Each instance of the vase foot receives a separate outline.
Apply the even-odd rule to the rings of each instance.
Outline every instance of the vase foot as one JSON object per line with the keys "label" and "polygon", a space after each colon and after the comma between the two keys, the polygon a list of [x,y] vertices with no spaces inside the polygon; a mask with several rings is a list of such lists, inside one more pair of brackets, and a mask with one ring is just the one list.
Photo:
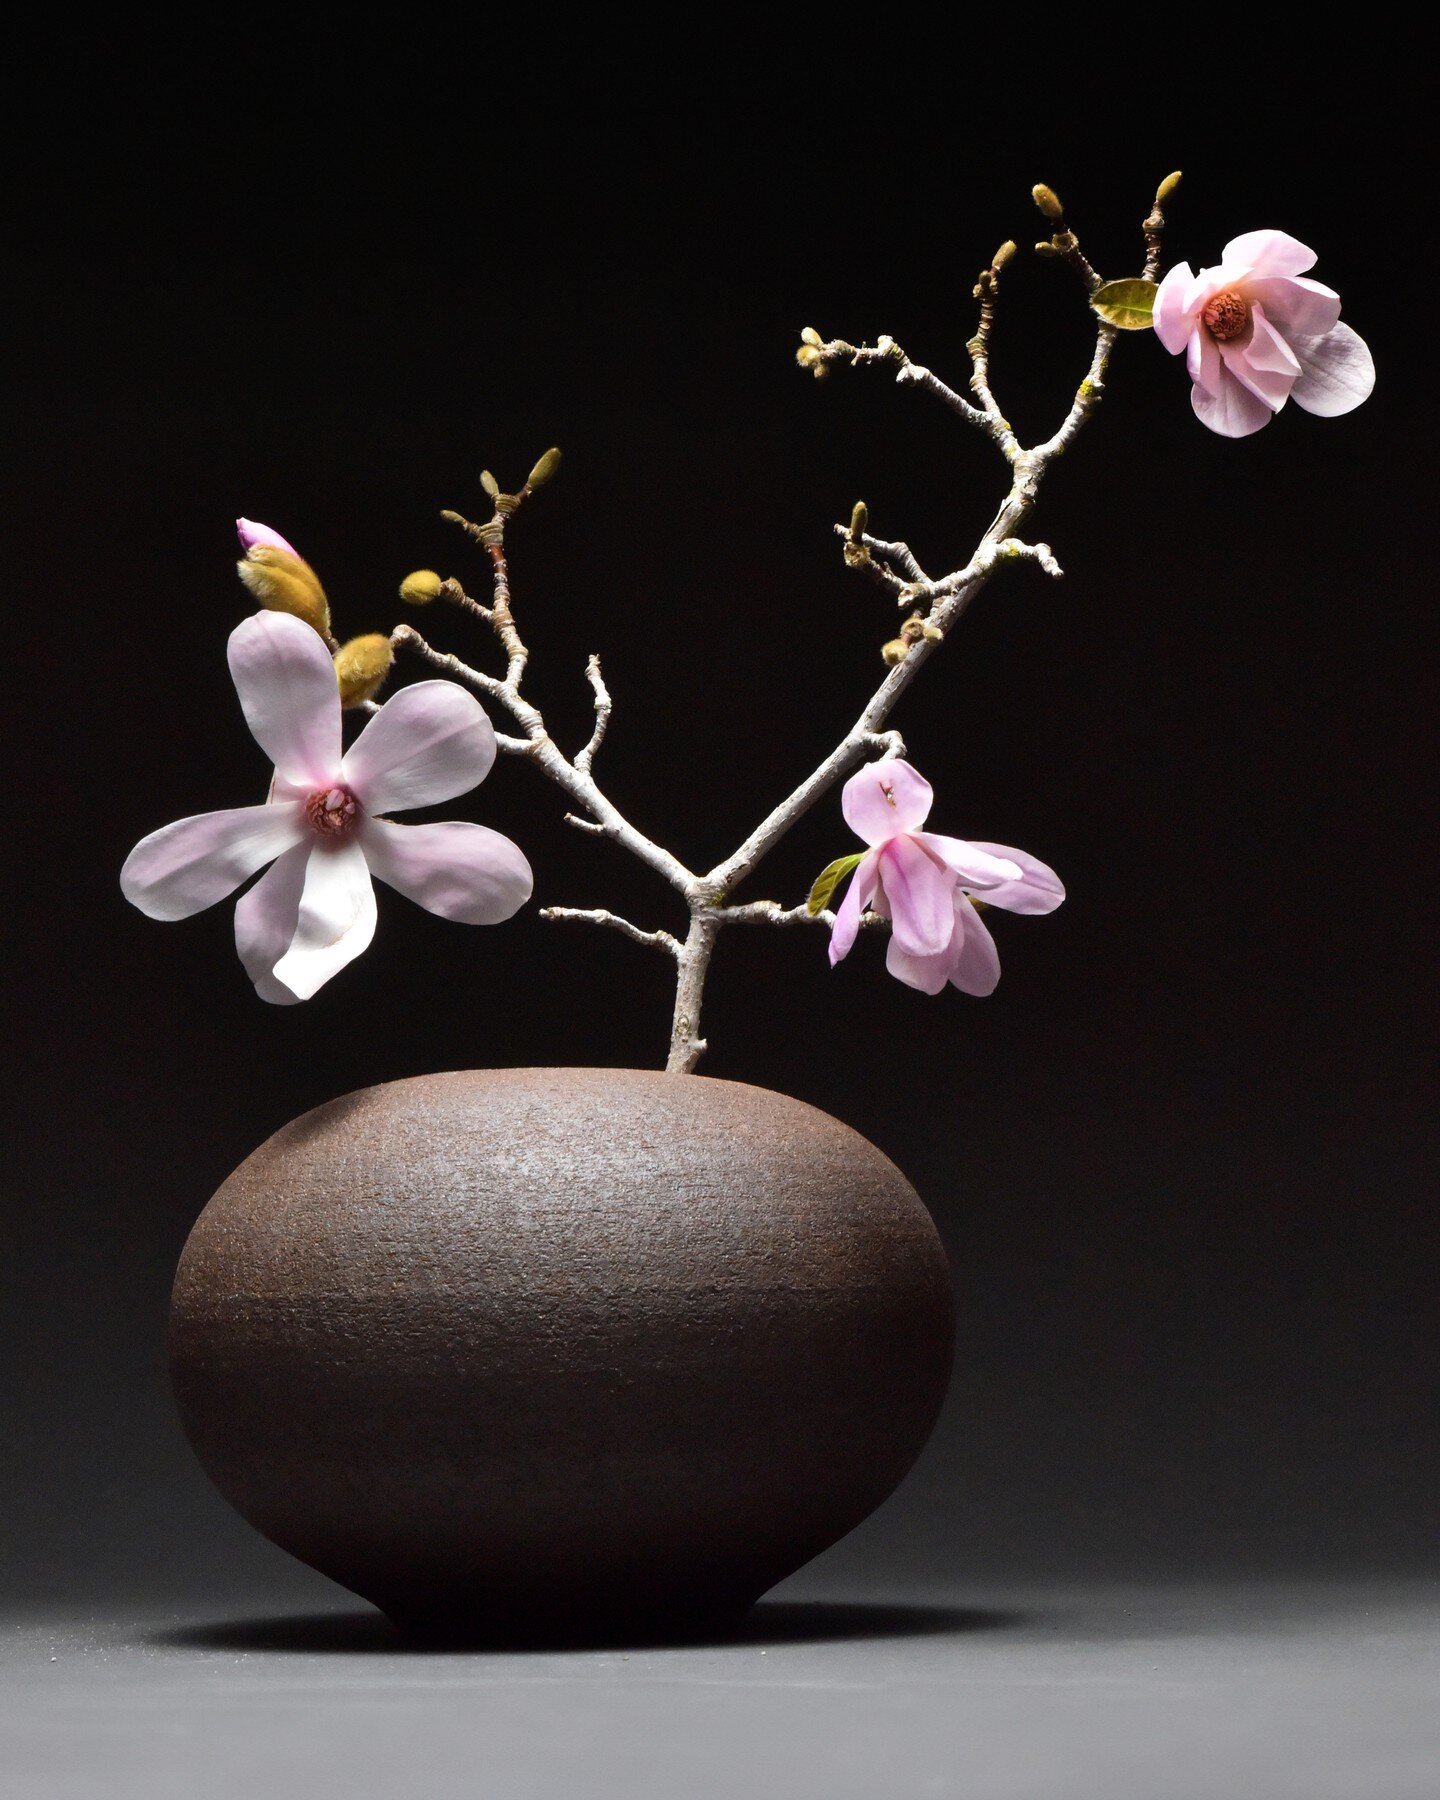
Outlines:
{"label": "vase foot", "polygon": [[433,1609],[386,1603],[381,1609],[403,1638],[415,1646],[455,1649],[593,1649],[722,1641],[740,1630],[760,1596],[681,1608],[631,1608],[615,1607],[560,1609],[476,1606]]}

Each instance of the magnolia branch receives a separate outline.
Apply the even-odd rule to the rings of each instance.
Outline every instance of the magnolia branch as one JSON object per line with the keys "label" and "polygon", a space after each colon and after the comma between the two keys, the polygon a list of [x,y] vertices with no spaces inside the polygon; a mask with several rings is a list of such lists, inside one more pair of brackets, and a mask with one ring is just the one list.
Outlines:
{"label": "magnolia branch", "polygon": [[[903,757],[904,741],[886,723],[897,704],[1001,563],[1031,561],[1053,578],[1062,572],[1048,544],[1024,542],[1016,535],[1035,504],[1040,482],[1098,405],[1117,332],[1099,317],[1089,366],[1057,431],[1037,446],[1022,447],[996,399],[991,372],[991,347],[1003,270],[1017,252],[1013,241],[1002,245],[974,284],[980,317],[969,350],[974,403],[908,356],[889,335],[859,346],[805,329],[797,360],[819,378],[838,365],[893,367],[898,383],[922,388],[992,439],[1011,468],[1010,487],[967,564],[932,581],[906,544],[871,535],[864,505],[857,505],[849,526],[837,525],[848,565],[875,578],[901,605],[916,609],[884,651],[887,673],[838,744],[723,860],[699,875],[637,828],[598,786],[592,768],[611,721],[613,703],[596,655],[585,666],[595,716],[588,742],[569,759],[552,740],[540,711],[520,691],[530,656],[513,614],[505,529],[523,502],[555,472],[559,452],[548,451],[518,494],[503,494],[488,473],[481,479],[495,507],[491,519],[477,524],[452,511],[443,515],[483,546],[491,566],[492,604],[475,602],[453,578],[441,583],[438,595],[493,631],[506,662],[503,678],[485,673],[432,646],[410,625],[397,626],[390,640],[504,708],[522,735],[496,735],[501,752],[524,757],[564,791],[579,810],[565,813],[566,822],[589,834],[609,838],[660,875],[684,901],[690,920],[683,941],[665,930],[648,931],[605,909],[544,907],[545,920],[597,924],[674,957],[678,973],[667,1070],[690,1072],[707,1047],[699,1029],[705,981],[719,931],[729,924],[834,926],[834,913],[762,900],[730,905],[730,896],[814,804],[866,757]],[[1101,285],[1051,190],[1037,186],[1034,201],[1054,228],[1049,242],[1036,248],[1065,262],[1079,277],[1088,299]],[[1158,270],[1165,203],[1179,176],[1163,182],[1143,227],[1147,278]],[[883,928],[884,921],[869,913],[863,923]]]}
{"label": "magnolia branch", "polygon": [[604,909],[580,909],[552,906],[540,909],[540,917],[548,921],[565,922],[570,921],[591,923],[615,929],[636,943],[661,949],[678,958],[681,946],[671,934],[662,930],[644,931],[625,918]]}

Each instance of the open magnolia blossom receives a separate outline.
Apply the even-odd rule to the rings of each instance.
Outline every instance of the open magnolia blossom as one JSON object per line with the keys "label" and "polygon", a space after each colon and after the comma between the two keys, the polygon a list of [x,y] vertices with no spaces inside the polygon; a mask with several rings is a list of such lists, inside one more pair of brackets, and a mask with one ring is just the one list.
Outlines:
{"label": "open magnolia blossom", "polygon": [[976,997],[990,994],[998,983],[1000,971],[997,947],[971,898],[1018,913],[1048,913],[1064,900],[1064,888],[1052,869],[1020,850],[997,844],[968,841],[921,831],[932,805],[933,788],[907,761],[882,759],[864,766],[844,785],[841,808],[847,823],[870,847],[857,865],[835,919],[828,952],[832,966],[851,950],[867,907],[891,920],[886,967],[900,980],[927,993],[938,993],[948,982]]}
{"label": "open magnolia blossom", "polygon": [[489,924],[509,919],[532,894],[532,870],[517,846],[496,831],[465,821],[402,826],[380,815],[455,799],[483,780],[497,756],[494,730],[479,703],[454,682],[431,679],[402,689],[378,709],[347,752],[342,746],[340,697],[332,658],[315,630],[287,612],[261,612],[241,622],[228,639],[229,665],[250,730],[275,767],[267,803],[185,818],[146,837],[130,854],[121,873],[122,891],[143,913],[163,921],[185,918],[223,899],[263,867],[269,870],[238,902],[234,923],[239,957],[262,999],[283,1004],[307,998],[369,946],[377,920],[372,875],[438,915],[466,923]]}
{"label": "open magnolia blossom", "polygon": [[1366,344],[1350,327],[1339,322],[1340,299],[1332,290],[1305,276],[1317,257],[1308,247],[1278,230],[1260,230],[1237,237],[1225,246],[1221,265],[1195,273],[1183,261],[1169,270],[1154,296],[1153,329],[1168,352],[1186,355],[1195,412],[1211,430],[1235,438],[1257,432],[1291,398],[1303,409],[1323,417],[1347,413],[1367,399],[1374,385],[1374,366]]}
{"label": "open magnolia blossom", "polygon": [[[1291,397],[1314,414],[1343,414],[1367,398],[1375,379],[1368,349],[1340,319],[1337,295],[1307,277],[1314,253],[1280,231],[1251,232],[1228,243],[1220,266],[1196,274],[1183,262],[1159,280],[1178,170],[1161,179],[1141,228],[1144,257],[1137,274],[1107,282],[1082,247],[1058,194],[1044,182],[1032,187],[1058,283],[1089,319],[1091,350],[1047,436],[1023,443],[997,391],[991,339],[1018,249],[1008,237],[978,272],[968,371],[952,380],[911,359],[888,332],[859,345],[805,326],[795,360],[813,377],[872,367],[928,396],[992,446],[1006,473],[997,511],[968,557],[930,575],[903,538],[873,534],[863,499],[835,526],[844,562],[906,613],[897,634],[892,613],[876,646],[885,673],[840,738],[717,862],[692,867],[620,807],[597,768],[616,707],[597,653],[583,667],[594,714],[587,733],[568,753],[527,687],[532,655],[512,591],[509,541],[521,509],[551,486],[562,459],[553,447],[508,491],[488,469],[479,478],[489,516],[442,512],[478,553],[489,594],[471,596],[460,573],[417,567],[397,584],[411,618],[455,608],[489,645],[490,668],[438,647],[410,620],[342,641],[317,570],[272,526],[241,517],[239,577],[261,613],[234,632],[230,661],[252,729],[277,766],[269,804],[183,821],[145,840],[125,864],[124,892],[152,917],[179,918],[215,902],[273,863],[236,907],[239,955],[265,999],[305,998],[368,945],[375,923],[372,875],[447,917],[485,923],[508,918],[531,893],[531,871],[514,844],[473,824],[395,826],[381,814],[458,795],[485,776],[498,750],[564,795],[566,824],[627,854],[663,883],[688,917],[683,931],[646,927],[604,906],[543,905],[539,917],[613,929],[674,966],[667,1070],[689,1074],[708,1049],[701,1019],[716,944],[734,927],[828,927],[832,964],[848,954],[868,913],[890,927],[887,966],[899,980],[931,994],[950,984],[980,996],[995,989],[1000,964],[982,909],[1048,913],[1065,898],[1055,873],[1022,850],[926,833],[932,790],[908,763],[891,714],[994,576],[1030,565],[1055,579],[1063,571],[1050,545],[1022,535],[1048,471],[1085,429],[1112,383],[1111,361],[1130,334],[1154,329],[1169,352],[1187,354],[1196,413],[1217,433],[1253,433]],[[843,814],[868,847],[826,867],[800,905],[744,897],[745,886],[792,828],[847,777]],[[381,708],[374,704],[399,655],[452,678],[404,688]],[[365,707],[375,714],[348,754],[341,755],[340,712]],[[511,727],[496,736],[471,692]]]}

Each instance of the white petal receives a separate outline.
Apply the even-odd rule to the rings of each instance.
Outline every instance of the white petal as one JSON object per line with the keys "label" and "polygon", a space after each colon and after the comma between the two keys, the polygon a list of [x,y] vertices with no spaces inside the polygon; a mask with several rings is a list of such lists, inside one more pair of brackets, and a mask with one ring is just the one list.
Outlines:
{"label": "white petal", "polygon": [[1301,365],[1301,373],[1292,390],[1292,397],[1302,409],[1319,416],[1337,416],[1349,412],[1369,397],[1375,382],[1374,363],[1366,343],[1349,326],[1338,322],[1331,331],[1318,337],[1295,337],[1290,344]]}
{"label": "white petal", "polygon": [[1252,306],[1249,335],[1245,338],[1221,343],[1219,349],[1226,368],[1246,389],[1273,411],[1279,411],[1283,406],[1300,371],[1300,364],[1285,342],[1269,323],[1261,305]]}
{"label": "white petal", "polygon": [[526,858],[515,844],[501,834],[479,824],[459,822],[407,825],[368,817],[362,826],[361,841],[372,874],[432,913],[464,923],[486,925],[509,919],[532,896],[533,874]]}
{"label": "white petal", "polygon": [[318,842],[310,850],[299,904],[296,931],[288,952],[275,964],[274,977],[301,999],[308,999],[335,974],[366,949],[373,938],[376,921],[374,892],[364,852],[358,839],[353,837],[333,847]]}
{"label": "white petal", "polygon": [[301,804],[293,802],[218,811],[182,819],[149,835],[133,849],[122,868],[120,880],[124,896],[151,918],[168,921],[186,918],[223,899],[251,875],[308,835]]}
{"label": "white petal", "polygon": [[345,756],[339,776],[369,813],[415,808],[448,800],[470,790],[485,778],[496,759],[495,733],[481,705],[457,683],[433,679],[403,688],[380,707]]}
{"label": "white petal", "polygon": [[274,967],[294,941],[307,864],[313,845],[310,836],[277,859],[268,871],[238,901],[235,914],[236,950],[261,999],[273,1004],[297,1004],[299,996],[274,978]]}
{"label": "white petal", "polygon": [[1223,263],[1258,277],[1298,276],[1313,266],[1316,260],[1316,253],[1299,241],[1282,232],[1266,229],[1244,234],[1226,244],[1223,254]]}
{"label": "white petal", "polygon": [[1193,316],[1184,310],[1187,294],[1194,281],[1193,272],[1187,262],[1173,265],[1160,283],[1154,298],[1152,318],[1156,336],[1168,352],[1178,355],[1184,348],[1193,323]]}
{"label": "white petal", "polygon": [[1187,370],[1193,383],[1212,395],[1218,392],[1222,381],[1223,369],[1218,346],[1209,332],[1203,325],[1197,324],[1192,331],[1186,345]]}
{"label": "white petal", "polygon": [[1215,393],[1198,384],[1192,386],[1191,396],[1193,409],[1202,422],[1218,434],[1237,438],[1252,434],[1271,420],[1272,410],[1238,381],[1222,363]]}
{"label": "white petal", "polygon": [[314,629],[289,613],[262,611],[243,621],[232,633],[228,645],[229,666],[250,730],[273,763],[282,785],[308,793],[335,782],[341,759],[341,713],[338,684],[332,657]]}
{"label": "white petal", "polygon": [[1318,336],[1328,332],[1338,322],[1340,307],[1339,296],[1318,282],[1302,277],[1267,277],[1251,279],[1244,284],[1245,297],[1252,303],[1262,305],[1266,315],[1288,340],[1294,336]]}

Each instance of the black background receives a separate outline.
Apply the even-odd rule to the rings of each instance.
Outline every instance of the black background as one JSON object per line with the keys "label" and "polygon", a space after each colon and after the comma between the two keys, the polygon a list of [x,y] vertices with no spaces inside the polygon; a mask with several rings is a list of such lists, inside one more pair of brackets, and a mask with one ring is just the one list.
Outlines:
{"label": "black background", "polygon": [[[1183,167],[1166,258],[1211,263],[1235,233],[1276,225],[1312,244],[1381,371],[1372,402],[1337,421],[1289,410],[1248,441],[1214,438],[1191,416],[1185,372],[1147,335],[1121,341],[1102,412],[1049,477],[1029,533],[1054,545],[1065,580],[1024,567],[998,577],[896,718],[937,793],[936,829],[1023,845],[1059,868],[1070,899],[1053,918],[998,920],[1005,976],[993,1000],[919,996],[884,976],[878,940],[830,972],[821,934],[734,932],[721,941],[707,1002],[708,1074],[781,1087],[844,1117],[896,1157],[936,1211],[957,1268],[962,1354],[947,1416],[922,1468],[860,1542],[876,1566],[938,1571],[1424,1564],[1435,1526],[1432,891],[1433,388],[1415,280],[1428,214],[1402,130],[1298,85],[1187,82],[1142,45],[1098,55],[1020,36],[1013,57],[947,64],[878,25],[873,44],[797,16],[763,32],[578,41],[560,15],[525,56],[484,18],[419,49],[387,39],[113,42],[49,66],[12,252],[13,520],[6,530],[11,930],[2,1456],[9,1583],[29,1592],[188,1587],[278,1568],[193,1469],[168,1407],[162,1325],[172,1264],[207,1194],[270,1131],[319,1100],[386,1077],[481,1064],[658,1062],[668,1030],[668,967],[617,937],[520,920],[471,933],[384,895],[375,947],[305,1007],[258,1003],[232,954],[230,906],[164,930],[123,905],[115,875],[132,842],[172,817],[258,798],[266,773],[229,689],[223,642],[248,607],[232,572],[236,513],[275,524],[321,571],[342,634],[390,627],[407,569],[483,573],[439,507],[478,512],[482,464],[513,485],[552,441],[566,467],[511,531],[515,599],[550,728],[572,749],[589,726],[584,656],[602,651],[617,710],[599,773],[621,807],[694,866],[718,859],[833,743],[878,680],[889,602],[842,566],[831,528],[857,496],[934,571],[963,564],[1004,489],[994,450],[926,398],[868,370],[816,384],[793,366],[799,326],[858,339],[885,331],[960,386],[976,270],[1003,238],[1039,236],[1029,184],[1049,180],[1102,271],[1131,274],[1155,181]],[[511,761],[451,809],[510,832],[534,862],[539,902],[614,906],[647,926],[680,924],[670,892],[612,849],[564,829],[559,793]],[[1085,306],[1065,269],[1026,255],[1007,283],[993,362],[1001,401],[1026,439],[1053,430],[1089,354]],[[832,799],[795,832],[748,890],[792,901],[849,839]],[[417,619],[442,644],[484,658],[461,618]]]}

